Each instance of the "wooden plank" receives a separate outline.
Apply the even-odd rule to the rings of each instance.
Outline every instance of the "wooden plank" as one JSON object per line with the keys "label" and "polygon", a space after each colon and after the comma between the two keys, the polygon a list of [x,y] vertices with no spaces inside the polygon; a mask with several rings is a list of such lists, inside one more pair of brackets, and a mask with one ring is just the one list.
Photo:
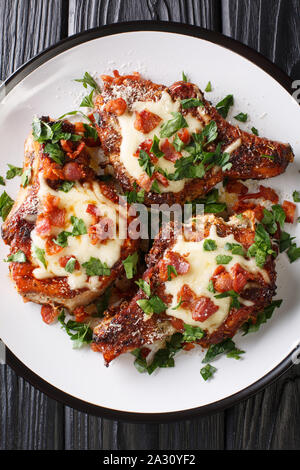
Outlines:
{"label": "wooden plank", "polygon": [[222,0],[223,28],[224,33],[252,47],[263,54],[296,79],[300,77],[300,62],[299,58],[300,38],[300,4],[298,0]]}
{"label": "wooden plank", "polygon": [[69,0],[70,9],[69,22],[69,35],[98,26],[122,21],[143,20],[154,20],[179,21],[209,28],[209,29],[220,30],[221,26],[220,4],[219,0],[123,0]]}
{"label": "wooden plank", "polygon": [[[65,444],[67,449],[119,449],[123,450],[148,449],[213,448],[218,449],[223,448],[224,436],[223,412],[216,416],[203,418],[191,422],[187,421],[165,425],[145,424],[134,424],[100,419],[66,408],[66,440]],[[70,11],[69,20],[69,35],[94,27],[115,22],[146,19],[153,20],[182,21],[187,23],[219,30],[221,25],[220,18],[220,2],[216,0],[149,0],[69,0]]]}
{"label": "wooden plank", "polygon": [[[64,435],[63,407],[32,387],[22,379],[17,376],[8,366],[0,365],[0,449],[59,449],[63,447]],[[57,41],[66,33],[65,26],[61,18],[65,6],[62,0],[0,0],[0,35],[2,39],[0,43],[0,77],[2,81],[17,68],[36,54]]]}

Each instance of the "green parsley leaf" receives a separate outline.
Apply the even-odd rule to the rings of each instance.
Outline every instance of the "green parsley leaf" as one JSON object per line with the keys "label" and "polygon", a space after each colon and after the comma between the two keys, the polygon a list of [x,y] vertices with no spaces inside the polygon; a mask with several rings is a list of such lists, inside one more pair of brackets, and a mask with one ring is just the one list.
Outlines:
{"label": "green parsley leaf", "polygon": [[266,158],[270,158],[268,159],[274,160],[275,157],[272,155],[262,154],[261,157]]}
{"label": "green parsley leaf", "polygon": [[47,265],[45,257],[45,250],[38,247],[34,245],[33,246],[33,253],[36,258],[42,263],[45,268],[47,268]]}
{"label": "green parsley leaf", "polygon": [[152,153],[158,158],[160,158],[164,156],[164,153],[160,150],[160,146],[159,145],[160,141],[158,137],[155,135],[154,134],[152,145],[150,149],[150,153]]}
{"label": "green parsley leaf", "polygon": [[155,179],[152,184],[151,189],[151,191],[159,194],[161,193],[158,183],[159,182]]}
{"label": "green parsley leaf", "polygon": [[65,155],[63,151],[58,143],[52,144],[54,143],[47,143],[44,150],[49,156],[50,158],[60,165],[63,165],[65,161]]}
{"label": "green parsley leaf", "polygon": [[1,175],[0,178],[0,185],[1,185],[5,186],[6,184],[4,179]]}
{"label": "green parsley leaf", "polygon": [[80,105],[80,107],[85,107],[92,108],[94,107],[93,96],[94,90],[92,90],[90,94],[84,97]]}
{"label": "green parsley leaf", "polygon": [[212,142],[217,138],[218,134],[218,130],[216,122],[213,120],[207,125],[206,125],[201,134],[204,137],[206,137],[206,144],[208,144]]}
{"label": "green parsley leaf", "polygon": [[176,278],[178,275],[177,271],[173,265],[168,265],[167,268],[168,281],[171,281],[172,277],[172,275],[173,273]]}
{"label": "green parsley leaf", "polygon": [[244,113],[240,112],[242,113],[237,114],[239,115],[234,116],[234,120],[235,119],[241,122],[246,122],[248,118],[248,114]]}
{"label": "green parsley leaf", "polygon": [[1,195],[0,198],[0,214],[3,220],[4,221],[5,221],[8,215],[11,210],[14,203],[13,198],[12,200],[5,190]]}
{"label": "green parsley leaf", "polygon": [[8,180],[12,179],[16,176],[21,176],[23,172],[23,168],[14,166],[15,165],[8,164],[9,170],[7,170],[6,177]]}
{"label": "green parsley leaf", "polygon": [[147,282],[142,279],[139,280],[135,282],[144,293],[149,297],[151,296],[151,290],[150,286]]}
{"label": "green parsley leaf", "polygon": [[91,75],[87,72],[85,72],[84,77],[81,79],[75,79],[74,81],[78,82],[83,84],[84,88],[88,88],[86,87],[89,86],[94,90],[100,92],[100,89],[98,85]]}
{"label": "green parsley leaf", "polygon": [[59,233],[56,239],[53,240],[54,242],[55,243],[63,248],[68,246],[68,237],[71,236],[72,236],[72,232],[63,231]]}
{"label": "green parsley leaf", "polygon": [[24,189],[29,183],[31,179],[32,172],[32,168],[30,167],[26,167],[28,168],[25,168],[21,178],[21,184]]}
{"label": "green parsley leaf", "polygon": [[258,130],[254,127],[252,127],[251,130],[254,135],[258,136],[259,134]]}
{"label": "green parsley leaf", "polygon": [[135,252],[127,257],[126,259],[122,261],[122,263],[124,267],[127,279],[132,279],[136,273],[137,272],[138,254],[139,253]]}
{"label": "green parsley leaf", "polygon": [[224,212],[227,208],[226,204],[224,203],[211,203],[213,204],[209,204],[205,205],[204,209],[204,213],[219,213]]}
{"label": "green parsley leaf", "polygon": [[172,310],[177,310],[181,305],[183,301],[181,297],[180,296],[178,304],[174,307],[173,306]]}
{"label": "green parsley leaf", "polygon": [[231,297],[232,300],[231,301],[230,309],[233,308],[239,309],[240,307],[240,303],[238,299],[239,294],[233,290],[229,290],[231,291],[227,291],[220,294],[215,295],[215,298],[220,299],[224,298]]}
{"label": "green parsley leaf", "polygon": [[230,94],[228,95],[216,105],[216,108],[223,118],[226,118],[228,114],[230,107],[233,106],[234,102],[234,99],[232,94]]}
{"label": "green parsley leaf", "polygon": [[76,182],[70,181],[65,180],[65,182],[64,180],[58,189],[63,192],[67,193],[74,187],[75,183]]}
{"label": "green parsley leaf", "polygon": [[280,243],[279,245],[280,249],[280,253],[284,252],[285,251],[292,246],[293,243],[292,242],[295,238],[296,237],[291,237],[289,233],[282,231],[280,235]]}
{"label": "green parsley leaf", "polygon": [[47,123],[43,121],[36,117],[34,117],[32,124],[32,129],[33,139],[38,142],[40,143],[44,143],[47,141],[51,140],[53,137],[53,132],[51,126]]}
{"label": "green parsley leaf", "polygon": [[112,273],[111,272],[110,268],[108,268],[107,263],[102,263],[100,259],[92,257],[91,257],[89,261],[82,264],[83,268],[85,269],[87,277],[88,276],[108,276]]}
{"label": "green parsley leaf", "polygon": [[192,326],[190,325],[184,324],[184,329],[182,341],[185,342],[196,342],[196,341],[201,339],[205,336],[205,332],[199,327]]}
{"label": "green parsley leaf", "polygon": [[154,166],[151,161],[150,157],[148,154],[148,153],[141,149],[139,153],[139,158],[138,160],[139,164],[142,168],[147,174],[150,178],[153,174],[154,170]]}
{"label": "green parsley leaf", "polygon": [[294,202],[299,203],[300,201],[300,192],[295,190],[293,193],[293,198]]}
{"label": "green parsley leaf", "polygon": [[182,81],[187,82],[188,80],[186,74],[185,75],[184,71],[182,71]]}
{"label": "green parsley leaf", "polygon": [[242,328],[243,332],[243,336],[249,333],[255,332],[259,330],[262,324],[266,323],[268,319],[270,319],[274,313],[275,309],[280,307],[283,301],[281,300],[275,300],[261,312],[257,314],[255,324],[254,322],[253,324],[251,320],[243,324]]}
{"label": "green parsley leaf", "polygon": [[290,263],[296,262],[295,261],[300,258],[300,247],[297,247],[297,246],[294,242],[287,251],[288,259],[289,257]]}
{"label": "green parsley leaf", "polygon": [[174,134],[180,129],[188,127],[188,125],[185,119],[181,113],[177,112],[173,112],[171,113],[173,117],[173,118],[162,125],[160,132],[160,137],[170,137]]}
{"label": "green parsley leaf", "polygon": [[98,134],[96,128],[92,126],[85,123],[84,124],[85,132],[84,134],[85,138],[90,138],[97,142],[98,139]]}
{"label": "green parsley leaf", "polygon": [[200,106],[203,107],[204,105],[202,101],[198,99],[194,98],[189,98],[185,99],[182,99],[181,101],[181,105],[183,109],[187,109]]}
{"label": "green parsley leaf", "polygon": [[[225,353],[227,354],[234,351],[237,353],[237,351],[241,351],[236,348],[235,344],[232,340],[228,338],[219,343],[211,345],[208,349],[204,358],[201,363],[208,363],[213,360],[218,356]],[[243,353],[243,351],[242,350],[239,354]]]}
{"label": "green parsley leaf", "polygon": [[206,251],[215,251],[217,249],[217,245],[215,241],[211,239],[206,239],[203,244],[203,249]]}
{"label": "green parsley leaf", "polygon": [[8,257],[6,261],[9,262],[25,263],[27,260],[25,253],[22,251],[20,250],[15,253],[9,256]]}
{"label": "green parsley leaf", "polygon": [[212,90],[212,85],[210,81],[209,81],[206,86],[205,91],[206,92],[211,92]]}
{"label": "green parsley leaf", "polygon": [[82,235],[87,234],[87,229],[83,220],[78,218],[72,215],[71,220],[72,225],[73,223],[72,236],[78,236]]}
{"label": "green parsley leaf", "polygon": [[91,344],[93,336],[93,332],[89,325],[70,320],[65,324],[65,312],[63,309],[58,317],[58,320],[62,327],[70,337],[73,342],[74,340],[73,348],[76,349],[82,348],[81,347],[86,344]]}
{"label": "green parsley leaf", "polygon": [[212,366],[209,364],[207,364],[207,365],[202,368],[201,367],[200,373],[204,380],[206,381],[214,375],[214,373],[218,370],[213,366]]}
{"label": "green parsley leaf", "polygon": [[141,299],[136,302],[139,306],[146,314],[150,314],[150,315],[154,313],[159,314],[166,310],[167,307],[163,301],[159,297],[155,295],[149,299]]}
{"label": "green parsley leaf", "polygon": [[134,190],[126,193],[127,200],[129,204],[136,203],[143,203],[144,201],[145,191],[146,190],[142,189],[138,192]]}
{"label": "green parsley leaf", "polygon": [[262,224],[258,224],[255,233],[254,244],[252,244],[248,250],[248,257],[255,257],[256,263],[261,269],[265,265],[266,259],[269,254],[276,255],[276,253],[272,250],[270,237],[268,233],[265,229]]}
{"label": "green parsley leaf", "polygon": [[244,256],[244,250],[242,246],[242,245],[235,243],[226,243],[224,247],[226,251],[227,250],[232,251],[233,254],[236,255]]}
{"label": "green parsley leaf", "polygon": [[241,359],[241,355],[246,353],[242,350],[237,348],[235,348],[230,351],[230,352],[227,353],[227,357],[229,358],[233,358],[237,360]]}
{"label": "green parsley leaf", "polygon": [[216,262],[218,265],[221,264],[228,264],[233,258],[232,256],[224,255],[217,255],[216,258]]}
{"label": "green parsley leaf", "polygon": [[211,279],[208,284],[207,288],[209,292],[214,293],[216,292],[214,286],[213,282]]}
{"label": "green parsley leaf", "polygon": [[272,206],[273,216],[274,214],[274,220],[279,223],[281,229],[283,229],[286,217],[285,211],[284,210],[281,205],[277,204]]}
{"label": "green parsley leaf", "polygon": [[75,269],[76,259],[74,258],[70,258],[66,264],[65,266],[65,270],[66,272],[73,273]]}
{"label": "green parsley leaf", "polygon": [[172,143],[172,144],[177,152],[181,152],[181,151],[185,146],[186,144],[182,141],[178,135],[177,133],[176,135]]}

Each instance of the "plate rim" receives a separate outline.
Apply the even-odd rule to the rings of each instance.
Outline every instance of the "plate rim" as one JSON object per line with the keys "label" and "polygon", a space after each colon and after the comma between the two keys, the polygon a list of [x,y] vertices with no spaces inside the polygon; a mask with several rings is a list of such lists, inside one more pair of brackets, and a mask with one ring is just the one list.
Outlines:
{"label": "plate rim", "polygon": [[[290,94],[292,93],[292,79],[275,64],[258,52],[236,40],[220,33],[197,26],[176,22],[142,20],[138,21],[122,22],[98,27],[67,37],[52,45],[25,63],[6,79],[1,86],[0,91],[5,87],[6,95],[23,79],[38,67],[61,53],[81,44],[97,38],[124,33],[133,32],[152,31],[179,34],[206,40],[242,56],[264,71],[276,81]],[[278,364],[270,371],[251,385],[223,399],[199,407],[163,413],[148,413],[123,411],[99,406],[73,396],[57,388],[31,370],[6,347],[6,363],[20,376],[49,397],[65,405],[86,413],[99,417],[130,422],[159,423],[176,421],[186,419],[191,419],[221,411],[250,397],[273,382],[293,365],[292,357],[296,348],[292,351]]]}

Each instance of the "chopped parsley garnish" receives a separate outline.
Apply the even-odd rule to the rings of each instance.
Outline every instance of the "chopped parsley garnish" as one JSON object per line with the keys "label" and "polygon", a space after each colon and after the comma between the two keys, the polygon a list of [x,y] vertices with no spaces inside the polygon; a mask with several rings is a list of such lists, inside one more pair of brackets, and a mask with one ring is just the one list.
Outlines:
{"label": "chopped parsley garnish", "polygon": [[151,189],[151,191],[159,194],[161,193],[158,183],[159,182],[155,179],[152,184]]}
{"label": "chopped parsley garnish", "polygon": [[206,239],[203,244],[203,249],[206,251],[215,251],[217,249],[217,245],[215,241],[211,239]]}
{"label": "chopped parsley garnish", "polygon": [[199,327],[192,326],[187,324],[184,324],[184,330],[182,340],[184,342],[194,342],[201,339],[205,336],[205,332]]}
{"label": "chopped parsley garnish", "polygon": [[251,319],[247,322],[243,324],[242,328],[243,332],[243,336],[249,333],[255,332],[259,330],[261,325],[267,322],[272,316],[275,310],[275,309],[280,307],[283,301],[281,300],[276,300],[271,302],[270,306],[265,307],[263,311],[257,314],[255,323],[253,323]]}
{"label": "chopped parsley garnish", "polygon": [[87,88],[87,86],[89,86],[94,90],[99,92],[100,90],[99,86],[98,85],[91,75],[87,72],[86,71],[82,79],[75,79],[74,81],[78,82],[83,84],[84,88],[88,89]]}
{"label": "chopped parsley garnish", "polygon": [[213,282],[211,279],[208,284],[207,289],[209,292],[214,293],[216,292],[214,286]]}
{"label": "chopped parsley garnish", "polygon": [[294,202],[299,203],[300,201],[300,192],[295,190],[293,193],[293,198]]}
{"label": "chopped parsley garnish", "polygon": [[202,101],[198,99],[194,98],[189,98],[185,99],[182,99],[181,101],[181,105],[183,109],[188,109],[193,107],[197,107],[199,106],[203,107],[204,105]]}
{"label": "chopped parsley garnish", "polygon": [[285,211],[284,210],[281,205],[277,204],[272,206],[273,216],[274,216],[274,220],[279,223],[281,229],[283,229],[286,217]]}
{"label": "chopped parsley garnish", "polygon": [[162,125],[160,132],[160,137],[170,137],[174,134],[180,129],[188,127],[188,125],[185,119],[181,113],[179,112],[173,112],[171,113],[173,117],[173,118]]}
{"label": "chopped parsley garnish", "polygon": [[9,170],[7,170],[6,177],[8,180],[12,179],[17,176],[21,176],[23,172],[23,168],[14,166],[15,165],[8,164]]}
{"label": "chopped parsley garnish", "polygon": [[172,277],[172,273],[176,278],[178,275],[177,271],[173,265],[168,265],[167,267],[167,271],[168,281],[171,281]]}
{"label": "chopped parsley garnish", "polygon": [[76,259],[74,258],[70,258],[66,264],[65,267],[65,271],[69,273],[73,273],[75,269],[76,261]]}
{"label": "chopped parsley garnish", "polygon": [[127,257],[126,259],[122,261],[122,263],[124,267],[127,279],[132,279],[136,273],[137,272],[138,254],[139,253],[135,252]]}
{"label": "chopped parsley garnish", "polygon": [[148,153],[141,149],[139,153],[139,158],[138,160],[139,164],[149,177],[151,177],[153,174],[155,166],[154,168],[154,166]]}
{"label": "chopped parsley garnish", "polygon": [[249,248],[247,253],[249,257],[255,257],[255,260],[258,267],[263,268],[266,261],[268,254],[275,255],[277,254],[272,249],[270,237],[268,233],[265,229],[262,224],[258,224],[255,233],[254,243]]}
{"label": "chopped parsley garnish", "polygon": [[107,263],[102,263],[100,259],[92,257],[91,257],[89,261],[82,264],[83,268],[85,269],[87,277],[88,276],[108,276],[112,273],[110,269],[107,265]]}
{"label": "chopped parsley garnish", "polygon": [[31,167],[28,167],[24,169],[21,179],[21,184],[24,189],[29,183],[31,179],[32,169]]}
{"label": "chopped parsley garnish", "polygon": [[86,138],[90,138],[96,141],[97,141],[98,137],[98,134],[96,128],[92,126],[85,123],[83,125],[85,129],[84,137]]}
{"label": "chopped parsley garnish", "polygon": [[0,214],[3,220],[4,221],[5,221],[8,215],[11,210],[14,203],[13,199],[4,191],[1,195],[0,198]]}
{"label": "chopped parsley garnish", "polygon": [[270,158],[268,159],[274,160],[275,157],[272,155],[262,154],[261,157],[266,158]]}
{"label": "chopped parsley garnish", "polygon": [[284,231],[282,231],[280,237],[279,248],[281,253],[285,251],[293,245],[293,240],[296,238],[294,237],[290,237],[292,236],[288,233]]}
{"label": "chopped parsley garnish", "polygon": [[[129,204],[137,203],[141,203],[140,204],[144,202],[145,191],[146,190],[142,189],[139,191],[133,190],[129,192],[126,192],[125,195]],[[136,183],[134,183],[135,188],[137,187]]]}
{"label": "chopped parsley garnish", "polygon": [[63,309],[58,317],[58,320],[63,328],[70,337],[73,342],[74,340],[73,349],[80,349],[83,345],[91,343],[93,335],[92,329],[87,324],[81,323],[71,320],[65,323],[65,312]]}
{"label": "chopped parsley garnish", "polygon": [[296,243],[293,243],[287,251],[288,259],[289,257],[290,263],[296,262],[295,261],[300,258],[300,247],[297,247]]}
{"label": "chopped parsley garnish", "polygon": [[33,253],[36,258],[42,263],[45,268],[47,268],[47,265],[45,257],[45,250],[38,247],[34,245],[33,246]]}
{"label": "chopped parsley garnish", "polygon": [[200,373],[204,380],[206,381],[214,375],[214,373],[218,370],[213,366],[212,366],[209,364],[207,364],[207,365],[202,368],[201,367]]}
{"label": "chopped parsley garnish", "polygon": [[59,190],[64,192],[67,193],[74,187],[75,183],[76,182],[70,181],[65,181],[67,180],[63,181],[59,188],[58,188]]}
{"label": "chopped parsley garnish", "polygon": [[232,252],[232,254],[237,255],[244,256],[244,251],[243,246],[237,243],[226,243],[224,247],[226,251],[227,250],[228,250]]}
{"label": "chopped parsley garnish", "polygon": [[1,175],[0,178],[0,185],[1,185],[5,186],[6,184],[4,179]]}
{"label": "chopped parsley garnish", "polygon": [[151,296],[151,290],[150,286],[147,282],[142,279],[139,280],[135,282],[142,291],[149,297]]}
{"label": "chopped parsley garnish", "polygon": [[172,143],[176,151],[181,152],[181,150],[183,150],[186,145],[180,138],[178,135],[177,133]]}
{"label": "chopped parsley garnish", "polygon": [[83,220],[78,218],[72,215],[71,220],[72,225],[73,223],[72,236],[78,236],[82,235],[87,234],[87,229]]}
{"label": "chopped parsley garnish", "polygon": [[145,314],[152,315],[153,313],[158,314],[159,314],[166,310],[167,306],[166,305],[161,299],[161,298],[155,295],[147,299],[141,299],[136,302]]}
{"label": "chopped parsley garnish", "polygon": [[212,120],[209,124],[205,126],[204,130],[202,132],[201,136],[206,137],[206,144],[208,144],[212,142],[217,138],[218,134],[218,130],[216,122]]}
{"label": "chopped parsley garnish", "polygon": [[241,122],[246,122],[248,118],[248,114],[246,113],[242,113],[242,112],[237,115],[233,118]]}
{"label": "chopped parsley garnish", "polygon": [[92,90],[90,94],[84,97],[80,105],[80,107],[84,107],[93,108],[94,106],[93,98],[94,90]]}
{"label": "chopped parsley garnish", "polygon": [[160,149],[159,142],[160,142],[158,137],[155,135],[154,134],[153,141],[152,145],[150,149],[150,153],[152,153],[158,158],[160,158],[164,156],[164,154]]}
{"label": "chopped parsley garnish", "polygon": [[218,265],[221,264],[228,264],[233,258],[232,256],[226,255],[217,255],[216,258],[216,262]]}
{"label": "chopped parsley garnish", "polygon": [[188,80],[186,74],[185,75],[184,71],[182,71],[182,81],[187,82]]}
{"label": "chopped parsley garnish", "polygon": [[178,304],[174,307],[173,306],[172,310],[176,310],[180,308],[180,307],[183,302],[182,298],[180,296]]}
{"label": "chopped parsley garnish", "polygon": [[203,360],[202,359],[202,363],[208,363],[213,360],[218,356],[225,353],[227,354],[227,357],[233,357],[236,359],[240,359],[240,355],[244,353],[245,352],[236,348],[235,343],[231,340],[233,339],[227,339],[219,343],[210,345]]}
{"label": "chopped parsley garnish", "polygon": [[65,161],[65,156],[64,151],[63,151],[58,143],[47,143],[44,150],[49,156],[51,159],[60,165],[63,165]]}
{"label": "chopped parsley garnish", "polygon": [[68,237],[71,236],[72,236],[72,232],[63,231],[59,233],[56,239],[53,240],[56,244],[64,248],[68,246]]}
{"label": "chopped parsley garnish", "polygon": [[220,299],[224,298],[231,297],[231,302],[230,309],[233,308],[239,309],[241,305],[240,304],[239,299],[238,301],[239,294],[233,290],[229,290],[231,291],[228,291],[215,295],[215,298]]}
{"label": "chopped parsley garnish", "polygon": [[210,81],[209,81],[206,86],[205,91],[206,92],[211,92],[212,90],[212,85]]}
{"label": "chopped parsley garnish", "polygon": [[175,365],[174,357],[177,352],[182,349],[182,335],[179,333],[175,333],[166,344],[164,348],[157,351],[151,364],[148,365],[146,359],[142,354],[140,349],[136,349],[131,353],[136,357],[134,364],[137,370],[141,373],[147,372],[150,376],[157,368],[163,368],[174,367]]}
{"label": "chopped parsley garnish", "polygon": [[[200,198],[196,199],[192,202],[193,206],[193,208],[194,209],[196,204],[203,204],[204,206],[204,213],[219,213],[224,211],[228,208],[227,207],[225,203],[219,203],[219,194],[217,189],[214,189],[208,193],[206,197],[207,198]],[[195,211],[193,210],[193,214]]]}
{"label": "chopped parsley garnish", "polygon": [[258,130],[254,127],[252,127],[251,130],[254,135],[258,136],[259,134]]}
{"label": "chopped parsley garnish", "polygon": [[25,253],[22,251],[20,250],[15,253],[9,256],[8,257],[6,261],[9,262],[25,263],[27,260]]}
{"label": "chopped parsley garnish", "polygon": [[226,118],[228,114],[230,107],[233,106],[234,102],[234,99],[232,94],[230,94],[228,95],[216,105],[216,108],[223,118]]}

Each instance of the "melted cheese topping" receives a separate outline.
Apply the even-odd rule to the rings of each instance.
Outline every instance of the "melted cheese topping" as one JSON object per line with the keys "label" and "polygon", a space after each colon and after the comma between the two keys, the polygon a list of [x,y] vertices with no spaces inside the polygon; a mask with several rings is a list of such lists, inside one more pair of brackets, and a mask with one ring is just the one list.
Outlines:
{"label": "melted cheese topping", "polygon": [[[132,112],[127,111],[123,115],[118,117],[118,119],[121,129],[122,140],[120,150],[120,159],[126,169],[131,176],[137,180],[145,172],[139,164],[138,158],[134,156],[140,144],[147,139],[153,139],[154,135],[159,136],[159,130],[161,125],[173,118],[171,112],[179,112],[180,108],[180,100],[173,101],[170,95],[164,91],[159,101],[137,101],[132,104]],[[145,109],[159,116],[162,120],[156,128],[147,134],[144,134],[134,128],[135,116],[135,111],[140,112]],[[183,189],[186,179],[175,181],[169,181],[169,185],[165,187],[159,183],[160,192],[178,192]],[[188,125],[189,134],[201,131],[204,128],[199,120],[190,115],[185,116]],[[175,172],[174,163],[162,157],[158,161],[157,166],[170,173]],[[172,142],[172,137],[168,139]]]}
{"label": "melted cheese topping", "polygon": [[[47,265],[47,269],[39,259],[38,261],[32,249],[32,255],[34,260],[39,267],[33,271],[33,275],[38,279],[67,276],[68,283],[71,289],[75,290],[86,287],[92,290],[98,288],[100,284],[98,276],[92,276],[88,279],[84,269],[80,266],[80,270],[76,270],[72,273],[68,273],[59,263],[60,257],[73,255],[81,265],[90,260],[91,257],[98,258],[110,268],[120,259],[121,247],[124,240],[117,235],[119,234],[114,234],[114,239],[109,239],[104,243],[100,243],[95,245],[91,244],[90,239],[88,234],[77,236],[68,236],[68,246],[64,248],[58,253],[53,255],[48,255],[45,250],[45,258]],[[72,231],[71,216],[75,216],[83,220],[87,229],[92,225],[93,219],[91,215],[86,212],[88,204],[92,204],[96,205],[102,215],[113,220],[117,229],[120,221],[118,217],[118,207],[111,201],[104,197],[97,182],[81,185],[76,183],[74,187],[67,193],[52,190],[46,183],[43,177],[39,175],[40,187],[38,194],[40,202],[48,194],[60,197],[59,208],[66,209],[66,218],[67,224],[64,229],[52,227],[52,236],[56,237],[62,231]],[[46,240],[40,237],[34,229],[31,234],[32,245],[44,250]]]}
{"label": "melted cheese topping", "polygon": [[[217,329],[225,320],[229,312],[231,298],[216,299],[215,294],[210,292],[207,288],[210,280],[217,266],[216,260],[216,256],[221,255],[227,255],[232,256],[232,260],[224,267],[229,271],[237,262],[249,272],[256,274],[260,272],[266,282],[270,282],[268,274],[265,270],[258,267],[255,262],[254,257],[249,260],[239,255],[234,255],[228,250],[224,249],[225,243],[237,243],[232,234],[223,238],[218,236],[216,232],[216,226],[212,225],[208,238],[214,240],[218,248],[214,251],[205,251],[203,245],[205,240],[197,242],[185,241],[182,237],[177,240],[176,244],[172,247],[172,251],[181,254],[190,264],[190,268],[187,274],[180,275],[165,283],[165,292],[173,296],[172,303],[165,312],[169,315],[181,319],[187,324],[200,327],[206,330],[210,333]],[[194,291],[197,296],[203,295],[211,299],[219,309],[204,322],[195,321],[192,317],[192,311],[180,307],[175,310],[171,310],[178,304],[177,295],[185,283]],[[245,305],[249,306],[249,301],[239,298],[240,302]]]}

